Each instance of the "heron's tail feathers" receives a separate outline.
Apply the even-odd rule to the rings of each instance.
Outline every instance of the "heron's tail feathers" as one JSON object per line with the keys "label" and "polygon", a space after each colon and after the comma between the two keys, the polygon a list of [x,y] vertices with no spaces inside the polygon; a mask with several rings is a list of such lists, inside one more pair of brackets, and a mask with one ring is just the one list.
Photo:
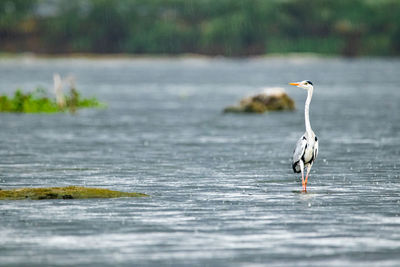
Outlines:
{"label": "heron's tail feathers", "polygon": [[295,162],[292,164],[292,166],[294,173],[300,173],[301,171],[299,163],[299,161]]}

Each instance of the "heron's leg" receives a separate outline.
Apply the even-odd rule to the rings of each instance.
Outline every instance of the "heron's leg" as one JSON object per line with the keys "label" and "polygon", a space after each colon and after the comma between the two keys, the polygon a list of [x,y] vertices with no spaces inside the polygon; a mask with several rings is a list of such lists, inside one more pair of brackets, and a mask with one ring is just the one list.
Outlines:
{"label": "heron's leg", "polygon": [[306,189],[304,177],[304,164],[302,160],[299,161],[302,177],[302,181],[303,191],[307,190]]}
{"label": "heron's leg", "polygon": [[307,169],[305,181],[305,187],[307,185],[308,177],[312,166],[312,162],[311,164],[308,164]]}

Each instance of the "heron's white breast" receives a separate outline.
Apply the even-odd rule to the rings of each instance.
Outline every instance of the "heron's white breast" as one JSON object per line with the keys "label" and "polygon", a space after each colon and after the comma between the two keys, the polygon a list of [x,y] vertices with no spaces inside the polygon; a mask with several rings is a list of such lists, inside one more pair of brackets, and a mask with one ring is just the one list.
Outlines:
{"label": "heron's white breast", "polygon": [[314,155],[315,136],[315,135],[313,132],[310,134],[306,133],[307,141],[307,146],[304,152],[304,163],[307,163],[312,160],[312,159]]}
{"label": "heron's white breast", "polygon": [[312,159],[314,151],[313,150],[313,145],[311,146],[312,145],[307,145],[307,147],[304,154],[304,159],[305,163],[309,162]]}

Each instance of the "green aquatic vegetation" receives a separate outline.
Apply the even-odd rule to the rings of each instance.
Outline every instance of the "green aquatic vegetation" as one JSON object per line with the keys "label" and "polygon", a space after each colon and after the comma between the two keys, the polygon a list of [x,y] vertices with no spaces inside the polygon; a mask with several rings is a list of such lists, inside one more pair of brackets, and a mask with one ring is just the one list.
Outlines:
{"label": "green aquatic vegetation", "polygon": [[108,198],[131,197],[145,197],[149,195],[140,193],[115,191],[107,189],[97,188],[93,188],[74,186],[69,186],[67,187],[57,187],[35,188],[21,188],[8,190],[4,190],[0,189],[0,200],[18,200],[29,199],[33,200],[54,199],[78,199],[101,198]]}
{"label": "green aquatic vegetation", "polygon": [[63,104],[57,103],[56,99],[49,96],[48,91],[42,88],[38,88],[31,92],[24,92],[20,89],[16,90],[12,97],[5,95],[0,95],[0,112],[34,113],[51,113],[68,111],[73,112],[81,108],[98,108],[105,107],[105,105],[101,103],[95,98],[83,98],[75,88],[71,88],[68,95],[63,95]]}

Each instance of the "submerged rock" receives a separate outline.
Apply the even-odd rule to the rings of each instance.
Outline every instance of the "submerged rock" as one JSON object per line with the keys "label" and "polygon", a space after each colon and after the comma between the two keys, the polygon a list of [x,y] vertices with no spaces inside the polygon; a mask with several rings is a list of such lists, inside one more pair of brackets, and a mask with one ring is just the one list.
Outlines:
{"label": "submerged rock", "polygon": [[263,92],[258,94],[254,96],[244,98],[240,101],[239,105],[235,106],[229,106],[224,109],[225,113],[229,112],[240,113],[242,112],[247,113],[263,113],[267,111],[272,111],[295,110],[295,105],[294,100],[287,95],[283,88],[266,88]]}
{"label": "submerged rock", "polygon": [[100,198],[108,198],[131,197],[144,197],[149,195],[138,193],[134,193],[115,191],[106,189],[98,188],[92,188],[73,186],[67,187],[58,187],[36,188],[22,188],[7,190],[0,190],[0,200],[13,200],[30,199],[34,200],[49,199],[77,199]]}

